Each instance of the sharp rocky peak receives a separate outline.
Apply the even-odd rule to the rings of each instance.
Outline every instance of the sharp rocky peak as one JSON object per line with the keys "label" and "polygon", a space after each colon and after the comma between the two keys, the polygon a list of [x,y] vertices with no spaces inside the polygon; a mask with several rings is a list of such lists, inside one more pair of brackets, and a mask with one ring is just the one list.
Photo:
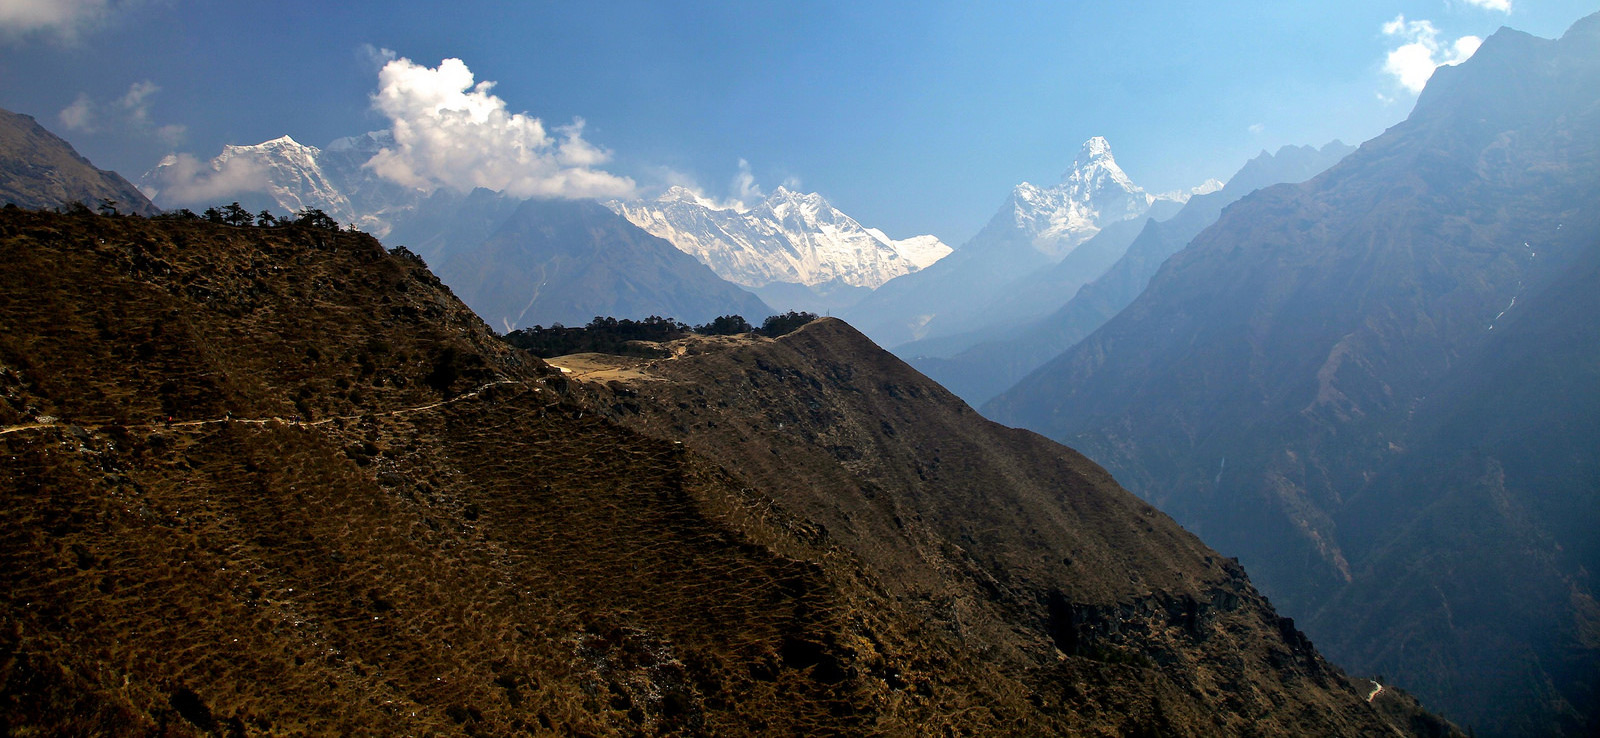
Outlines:
{"label": "sharp rocky peak", "polygon": [[289,135],[285,135],[253,145],[225,145],[225,150],[245,151],[252,150],[278,150],[282,149],[318,152],[316,147],[304,145],[296,141]]}
{"label": "sharp rocky peak", "polygon": [[1104,159],[1113,160],[1111,148],[1107,139],[1102,136],[1094,136],[1085,141],[1081,147],[1076,161],[1083,163]]}
{"label": "sharp rocky peak", "polygon": [[795,202],[826,203],[825,199],[818,193],[804,193],[789,189],[781,184],[766,198],[768,202],[781,202],[786,201]]}
{"label": "sharp rocky peak", "polygon": [[1103,188],[1108,184],[1105,180],[1109,179],[1112,183],[1129,192],[1141,191],[1122,170],[1115,160],[1109,142],[1103,136],[1095,136],[1084,142],[1070,168],[1063,174],[1062,181],[1064,185],[1084,184],[1095,190]]}

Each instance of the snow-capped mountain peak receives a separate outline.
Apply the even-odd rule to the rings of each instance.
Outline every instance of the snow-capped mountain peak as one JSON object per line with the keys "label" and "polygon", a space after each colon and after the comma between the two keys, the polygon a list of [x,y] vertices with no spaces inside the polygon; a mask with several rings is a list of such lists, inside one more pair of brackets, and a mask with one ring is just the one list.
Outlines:
{"label": "snow-capped mountain peak", "polygon": [[736,201],[724,203],[711,199],[692,189],[681,185],[672,185],[656,200],[663,203],[684,203],[712,210],[743,210],[743,204]]}
{"label": "snow-capped mountain peak", "polygon": [[1109,162],[1112,167],[1116,166],[1109,141],[1104,136],[1094,136],[1083,143],[1071,169],[1063,175],[1064,179],[1076,170],[1088,166],[1093,163],[1103,161]]}
{"label": "snow-capped mountain peak", "polygon": [[1024,182],[1015,187],[1007,204],[996,217],[1024,234],[1037,250],[1055,259],[1061,259],[1109,223],[1138,217],[1146,212],[1157,198],[1135,184],[1116,162],[1108,139],[1096,135],[1083,143],[1076,158],[1055,187],[1043,188]]}
{"label": "snow-capped mountain peak", "polygon": [[[249,178],[258,183],[259,190],[224,193],[222,197],[236,197],[252,209],[271,208],[286,214],[309,208],[316,208],[343,222],[356,222],[358,215],[348,199],[324,172],[318,160],[322,152],[315,147],[301,144],[287,135],[257,144],[249,145],[226,145],[220,154],[209,162],[210,169],[220,177],[228,173],[253,172],[260,176]],[[179,164],[179,158],[169,156],[141,179],[151,184],[150,189],[159,192],[169,177],[177,175],[172,169]],[[164,206],[192,203],[159,202]]]}
{"label": "snow-capped mountain peak", "polygon": [[794,219],[798,225],[808,229],[814,229],[822,223],[835,223],[846,221],[856,229],[861,228],[859,224],[835,208],[818,193],[799,193],[779,185],[763,202],[758,208],[767,210],[776,218],[780,220]]}
{"label": "snow-capped mountain peak", "polygon": [[704,263],[725,279],[753,288],[778,282],[813,286],[831,283],[873,288],[895,277],[921,269],[952,251],[932,235],[895,241],[876,229],[869,229],[836,208],[818,193],[801,193],[780,185],[759,202],[744,209],[723,206],[687,188],[673,187],[656,199],[606,204],[644,230],[667,240]]}
{"label": "snow-capped mountain peak", "polygon": [[[325,149],[302,144],[287,135],[252,145],[225,145],[221,153],[209,162],[210,173],[198,173],[215,181],[241,180],[241,189],[215,193],[217,202],[235,198],[251,210],[268,209],[285,216],[311,207],[322,211],[341,222],[352,223],[380,237],[389,233],[394,215],[414,207],[424,193],[383,179],[364,166],[381,148],[394,144],[391,132],[379,131],[335,140]],[[185,176],[178,155],[165,157],[157,167],[140,178],[141,187],[155,194],[156,204],[166,207],[211,205],[216,203],[174,201],[167,189],[171,181]]]}

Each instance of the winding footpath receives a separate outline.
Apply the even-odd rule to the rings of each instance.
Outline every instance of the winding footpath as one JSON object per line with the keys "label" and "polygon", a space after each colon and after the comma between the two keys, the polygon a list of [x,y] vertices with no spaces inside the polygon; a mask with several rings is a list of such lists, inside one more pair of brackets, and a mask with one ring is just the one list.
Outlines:
{"label": "winding footpath", "polygon": [[427,411],[477,397],[493,387],[510,384],[523,384],[520,380],[504,379],[485,384],[471,391],[452,398],[424,405],[388,410],[327,417],[312,421],[302,421],[295,418],[287,419],[277,416],[265,418],[236,418],[229,416],[219,418],[123,425],[118,424],[82,425],[53,419],[46,421],[0,427],[0,435],[55,428],[83,428],[89,430],[98,430],[114,425],[139,430],[191,428],[214,424],[232,423],[262,425],[273,423],[301,427],[315,427],[338,421],[355,420],[370,417],[393,416]]}

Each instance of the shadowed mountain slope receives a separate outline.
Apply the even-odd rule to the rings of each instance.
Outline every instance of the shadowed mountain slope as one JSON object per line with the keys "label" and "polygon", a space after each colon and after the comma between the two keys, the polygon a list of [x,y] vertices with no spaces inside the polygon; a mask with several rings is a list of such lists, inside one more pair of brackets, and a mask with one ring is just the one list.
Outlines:
{"label": "shadowed mountain slope", "polygon": [[1366,730],[1360,694],[1351,702],[1347,681],[1252,589],[1240,568],[1216,555],[1165,516],[1120,489],[1098,465],[1031,432],[1005,428],[986,419],[842,322],[826,318],[779,339],[693,337],[663,345],[673,358],[636,359],[588,354],[551,360],[573,372],[589,405],[653,437],[681,439],[690,450],[721,458],[755,489],[768,490],[776,508],[808,520],[819,537],[853,554],[866,573],[935,637],[956,641],[1019,674],[1050,712],[1060,705],[1059,728],[1072,733],[1130,729],[1123,715],[1147,716],[1146,692],[1161,694],[1154,707],[1164,734],[1248,733],[1309,734]]}
{"label": "shadowed mountain slope", "polygon": [[1462,65],[1438,69],[1410,117],[1310,183],[1264,189],[1244,199],[1163,266],[1143,295],[1093,335],[985,407],[996,417],[1074,444],[1223,551],[1238,554],[1283,609],[1299,615],[1342,664],[1400,679],[1461,723],[1498,735],[1593,735],[1600,706],[1600,624],[1591,575],[1600,565],[1594,531],[1600,528],[1600,453],[1593,418],[1600,416],[1593,302],[1600,232],[1600,16],[1590,16],[1556,42],[1502,29]]}
{"label": "shadowed mountain slope", "polygon": [[0,195],[0,204],[10,203],[26,209],[50,209],[73,203],[81,203],[91,208],[99,208],[104,201],[111,201],[120,212],[151,216],[160,212],[139,190],[115,172],[97,169],[66,142],[42,127],[30,116],[0,110]]}
{"label": "shadowed mountain slope", "polygon": [[504,333],[537,324],[584,324],[597,315],[641,319],[655,314],[695,323],[708,322],[719,315],[738,314],[757,322],[774,312],[753,295],[728,282],[663,239],[651,235],[597,203],[585,200],[528,200],[520,203],[482,244],[461,249],[444,259],[438,274],[480,315]]}
{"label": "shadowed mountain slope", "polygon": [[[1069,285],[1071,290],[1095,277],[1114,261],[1138,230],[1120,226],[1100,240],[1098,234],[1109,226],[1173,212],[1178,206],[1172,195],[1153,196],[1134,184],[1118,166],[1104,137],[1094,137],[1086,141],[1058,184],[1042,188],[1025,182],[1018,185],[982,230],[954,252],[926,268],[886,282],[842,314],[881,345],[895,349],[909,342],[956,336],[1000,322],[1046,314],[1057,305],[1048,295],[1052,286]],[[1073,256],[1079,248],[1088,248],[1084,254]]]}
{"label": "shadowed mountain slope", "polygon": [[[1115,486],[1093,464],[1032,434],[995,427],[843,326],[823,323],[782,340],[703,339],[728,349],[666,363],[678,376],[634,382],[625,372],[564,375],[502,343],[418,262],[356,233],[12,212],[0,217],[0,569],[0,723],[7,733],[142,735],[341,733],[516,734],[1264,734],[1374,735],[1444,729],[1391,689],[1371,702],[1263,602],[1236,567]],[[689,422],[695,397],[728,404],[722,422],[749,424],[748,441]],[[785,475],[769,444],[788,437],[795,463]],[[822,439],[819,416],[850,436]]]}
{"label": "shadowed mountain slope", "polygon": [[[1222,190],[1194,196],[1173,216],[1164,220],[1129,221],[1118,225],[1139,227],[1128,243],[1111,254],[1115,260],[1075,282],[1055,275],[1066,262],[1044,273],[1058,287],[1051,315],[1023,324],[1001,324],[983,332],[983,340],[955,354],[922,353],[916,343],[898,348],[896,353],[909,357],[914,365],[977,408],[1088,335],[1136,298],[1163,262],[1219,217],[1224,207],[1259,188],[1285,182],[1305,181],[1331,166],[1355,149],[1336,141],[1321,148],[1284,146],[1275,154],[1263,152],[1234,175]],[[1086,247],[1115,232],[1107,227]]]}

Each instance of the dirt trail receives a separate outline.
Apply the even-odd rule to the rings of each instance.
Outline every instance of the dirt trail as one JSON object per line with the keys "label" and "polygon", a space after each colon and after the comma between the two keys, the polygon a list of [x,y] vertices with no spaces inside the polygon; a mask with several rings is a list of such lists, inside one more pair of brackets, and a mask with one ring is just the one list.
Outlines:
{"label": "dirt trail", "polygon": [[649,360],[594,353],[581,353],[568,355],[545,360],[548,364],[560,370],[568,378],[583,381],[634,380],[658,380],[662,378],[646,372]]}
{"label": "dirt trail", "polygon": [[[388,410],[332,416],[312,421],[304,421],[293,418],[287,419],[277,416],[262,418],[237,418],[229,416],[218,418],[122,425],[123,428],[144,430],[163,428],[171,429],[197,427],[214,424],[230,423],[263,425],[271,423],[302,427],[315,427],[338,421],[355,420],[367,417],[393,416],[427,411],[477,397],[492,387],[510,384],[523,384],[521,380],[504,379],[482,385],[467,393],[448,399],[424,405]],[[41,429],[79,427],[91,430],[98,430],[115,424],[85,425],[54,419],[47,422],[39,422],[0,427],[0,435]]]}

